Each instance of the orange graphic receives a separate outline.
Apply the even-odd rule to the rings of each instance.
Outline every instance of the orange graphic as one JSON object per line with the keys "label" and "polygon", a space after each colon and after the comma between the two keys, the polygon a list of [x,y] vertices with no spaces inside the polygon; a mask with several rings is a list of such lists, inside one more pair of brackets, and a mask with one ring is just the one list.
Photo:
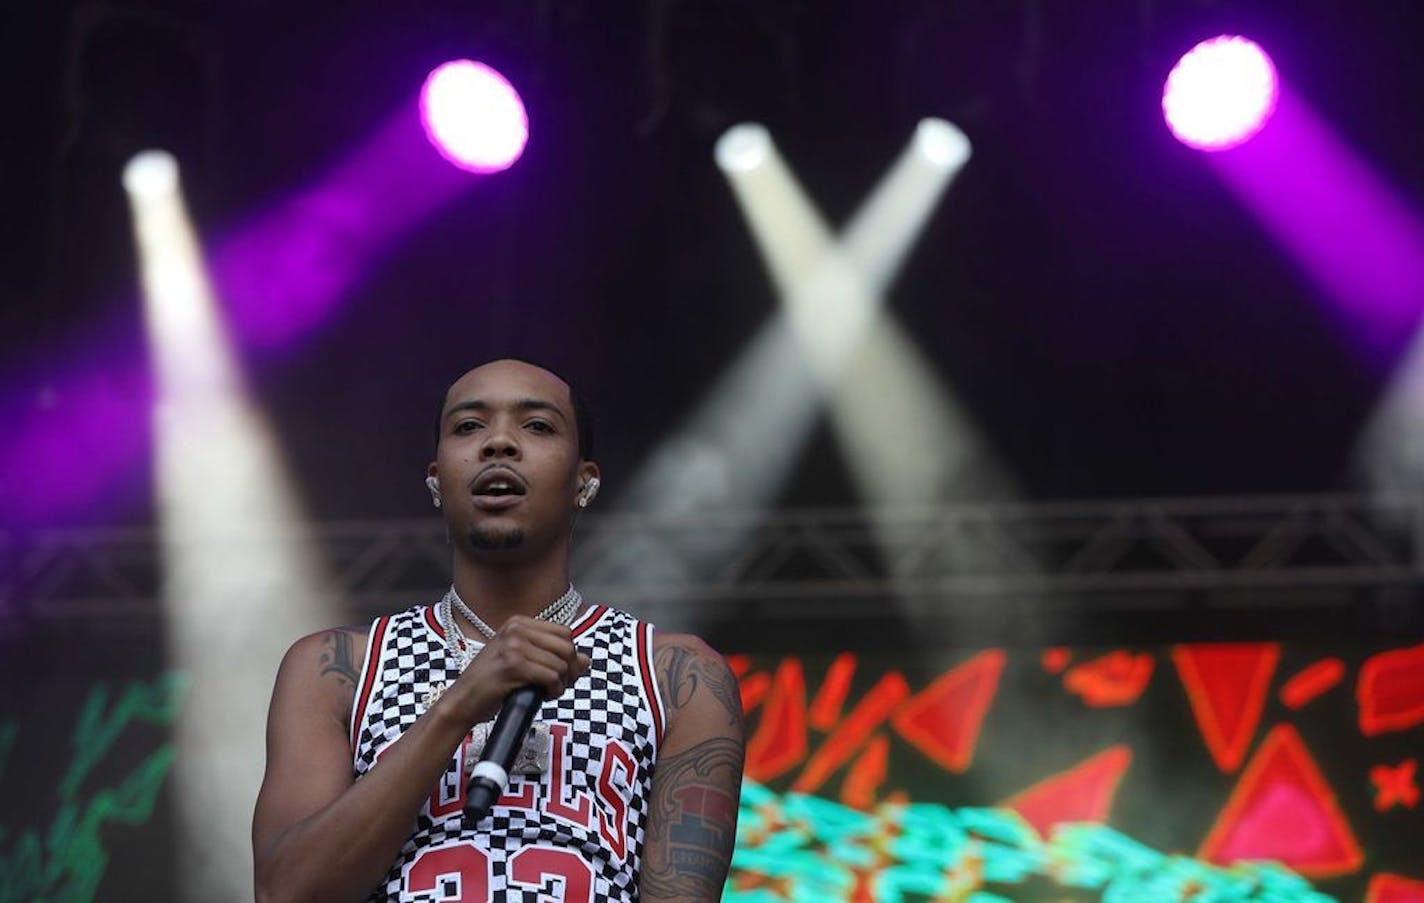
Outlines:
{"label": "orange graphic", "polygon": [[1381,653],[1367,660],[1361,669],[1357,686],[1360,730],[1367,736],[1407,729],[1424,722],[1424,644],[1410,648]]}
{"label": "orange graphic", "polygon": [[1396,874],[1382,873],[1373,877],[1369,883],[1365,903],[1424,903],[1424,881],[1411,879]]}
{"label": "orange graphic", "polygon": [[1131,750],[1125,745],[1118,745],[1101,752],[1066,770],[1046,778],[1005,801],[1002,806],[1013,809],[1032,825],[1042,838],[1048,838],[1052,827],[1060,823],[1086,821],[1103,823],[1107,821],[1117,789],[1132,760]]}
{"label": "orange graphic", "polygon": [[1380,765],[1371,768],[1370,778],[1376,789],[1374,808],[1381,813],[1397,806],[1408,809],[1414,809],[1419,802],[1420,792],[1415,780],[1418,760],[1410,758],[1396,766]]}
{"label": "orange graphic", "polygon": [[740,679],[749,669],[751,665],[751,657],[745,654],[732,654],[724,657],[727,664],[734,676]]}
{"label": "orange graphic", "polygon": [[849,770],[841,790],[841,802],[850,807],[866,810],[874,807],[876,794],[887,774],[889,751],[889,739],[883,735],[874,737]]}
{"label": "orange graphic", "polygon": [[788,771],[804,758],[807,749],[805,688],[803,672],[799,661],[793,658],[783,659],[777,670],[770,689],[763,703],[763,712],[757,729],[747,744],[745,774],[758,782],[766,782]]}
{"label": "orange graphic", "polygon": [[742,679],[740,683],[740,692],[742,705],[744,713],[752,711],[765,697],[771,686],[771,677],[764,673],[754,673]]}
{"label": "orange graphic", "polygon": [[1088,706],[1101,708],[1127,706],[1137,701],[1150,681],[1155,665],[1153,657],[1147,653],[1137,655],[1124,651],[1116,651],[1074,667],[1064,676],[1064,686],[1071,692],[1081,697]]}
{"label": "orange graphic", "polygon": [[1279,658],[1279,644],[1203,644],[1174,646],[1171,654],[1189,698],[1193,713],[1213,760],[1222,772],[1231,773],[1239,768],[1260,721],[1270,680]]}
{"label": "orange graphic", "polygon": [[828,732],[833,728],[841,713],[857,663],[856,656],[852,653],[842,653],[832,663],[811,707],[810,714],[810,722],[813,727],[823,732]]}
{"label": "orange graphic", "polygon": [[1055,675],[1061,673],[1071,661],[1074,655],[1067,647],[1052,647],[1043,651],[1041,658],[1042,667],[1047,672]]}
{"label": "orange graphic", "polygon": [[1298,710],[1335,686],[1343,679],[1345,672],[1344,662],[1337,658],[1326,658],[1313,663],[1289,679],[1280,691],[1280,700],[1288,707],[1294,710]]}
{"label": "orange graphic", "polygon": [[903,706],[893,717],[894,728],[901,736],[934,762],[952,772],[964,773],[972,762],[983,719],[993,700],[1007,655],[1002,650],[990,648],[942,675]]}
{"label": "orange graphic", "polygon": [[817,750],[793,784],[794,792],[813,793],[858,750],[872,732],[880,726],[910,693],[908,683],[897,671],[885,674]]}
{"label": "orange graphic", "polygon": [[1248,765],[1200,849],[1199,856],[1209,862],[1226,865],[1243,860],[1275,860],[1312,879],[1333,877],[1357,871],[1363,862],[1362,851],[1331,790],[1295,729],[1283,723],[1270,731]]}

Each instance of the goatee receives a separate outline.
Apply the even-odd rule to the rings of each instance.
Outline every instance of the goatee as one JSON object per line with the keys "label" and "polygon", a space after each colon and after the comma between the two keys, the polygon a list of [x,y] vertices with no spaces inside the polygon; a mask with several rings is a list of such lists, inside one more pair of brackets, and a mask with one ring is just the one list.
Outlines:
{"label": "goatee", "polygon": [[472,529],[469,535],[469,541],[472,548],[478,550],[486,551],[512,549],[521,546],[524,540],[524,532],[518,528],[508,528],[506,529]]}

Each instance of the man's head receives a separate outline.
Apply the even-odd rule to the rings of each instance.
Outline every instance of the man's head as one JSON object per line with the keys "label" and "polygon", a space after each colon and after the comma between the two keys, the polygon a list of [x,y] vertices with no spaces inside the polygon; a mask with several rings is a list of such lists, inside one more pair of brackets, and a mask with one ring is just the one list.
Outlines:
{"label": "man's head", "polygon": [[453,539],[460,551],[520,558],[540,556],[559,543],[566,543],[575,509],[596,490],[598,467],[592,460],[592,426],[586,409],[569,385],[549,370],[519,360],[499,360],[471,369],[450,386],[443,405],[435,460],[427,468]]}

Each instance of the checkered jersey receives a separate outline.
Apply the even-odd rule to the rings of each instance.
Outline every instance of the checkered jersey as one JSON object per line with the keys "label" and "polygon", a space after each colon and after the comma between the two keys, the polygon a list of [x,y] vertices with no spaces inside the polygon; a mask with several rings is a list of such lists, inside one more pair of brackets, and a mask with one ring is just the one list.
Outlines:
{"label": "checkered jersey", "polygon": [[[468,736],[417,816],[415,829],[371,901],[510,901],[584,903],[634,900],[648,818],[652,776],[665,717],[652,668],[652,627],[619,610],[591,604],[572,625],[575,645],[592,660],[590,668],[561,698],[543,703],[537,720],[548,724],[552,741],[549,768],[541,775],[511,775],[508,791],[478,824],[466,825],[462,812],[468,777],[463,765]],[[372,623],[362,679],[352,708],[351,729],[355,773],[358,781],[424,712],[426,695],[459,676],[432,606],[420,605]]]}

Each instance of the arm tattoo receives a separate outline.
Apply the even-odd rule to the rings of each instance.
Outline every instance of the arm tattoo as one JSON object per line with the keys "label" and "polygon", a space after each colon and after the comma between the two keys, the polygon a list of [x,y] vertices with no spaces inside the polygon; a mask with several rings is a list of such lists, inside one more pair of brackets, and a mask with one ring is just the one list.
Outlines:
{"label": "arm tattoo", "polygon": [[345,686],[354,690],[359,680],[356,663],[353,654],[352,632],[348,630],[339,628],[327,632],[324,649],[320,661],[322,677],[332,673]]}
{"label": "arm tattoo", "polygon": [[712,738],[679,754],[659,758],[652,797],[648,834],[642,868],[641,887],[645,895],[656,898],[721,899],[733,850],[743,758],[742,743],[730,738]]}
{"label": "arm tattoo", "polygon": [[742,720],[742,708],[739,687],[730,670],[720,658],[699,655],[682,646],[667,644],[655,652],[655,666],[664,681],[668,703],[674,711],[685,707],[692,699],[699,687],[705,687],[728,714],[729,727],[740,727]]}

